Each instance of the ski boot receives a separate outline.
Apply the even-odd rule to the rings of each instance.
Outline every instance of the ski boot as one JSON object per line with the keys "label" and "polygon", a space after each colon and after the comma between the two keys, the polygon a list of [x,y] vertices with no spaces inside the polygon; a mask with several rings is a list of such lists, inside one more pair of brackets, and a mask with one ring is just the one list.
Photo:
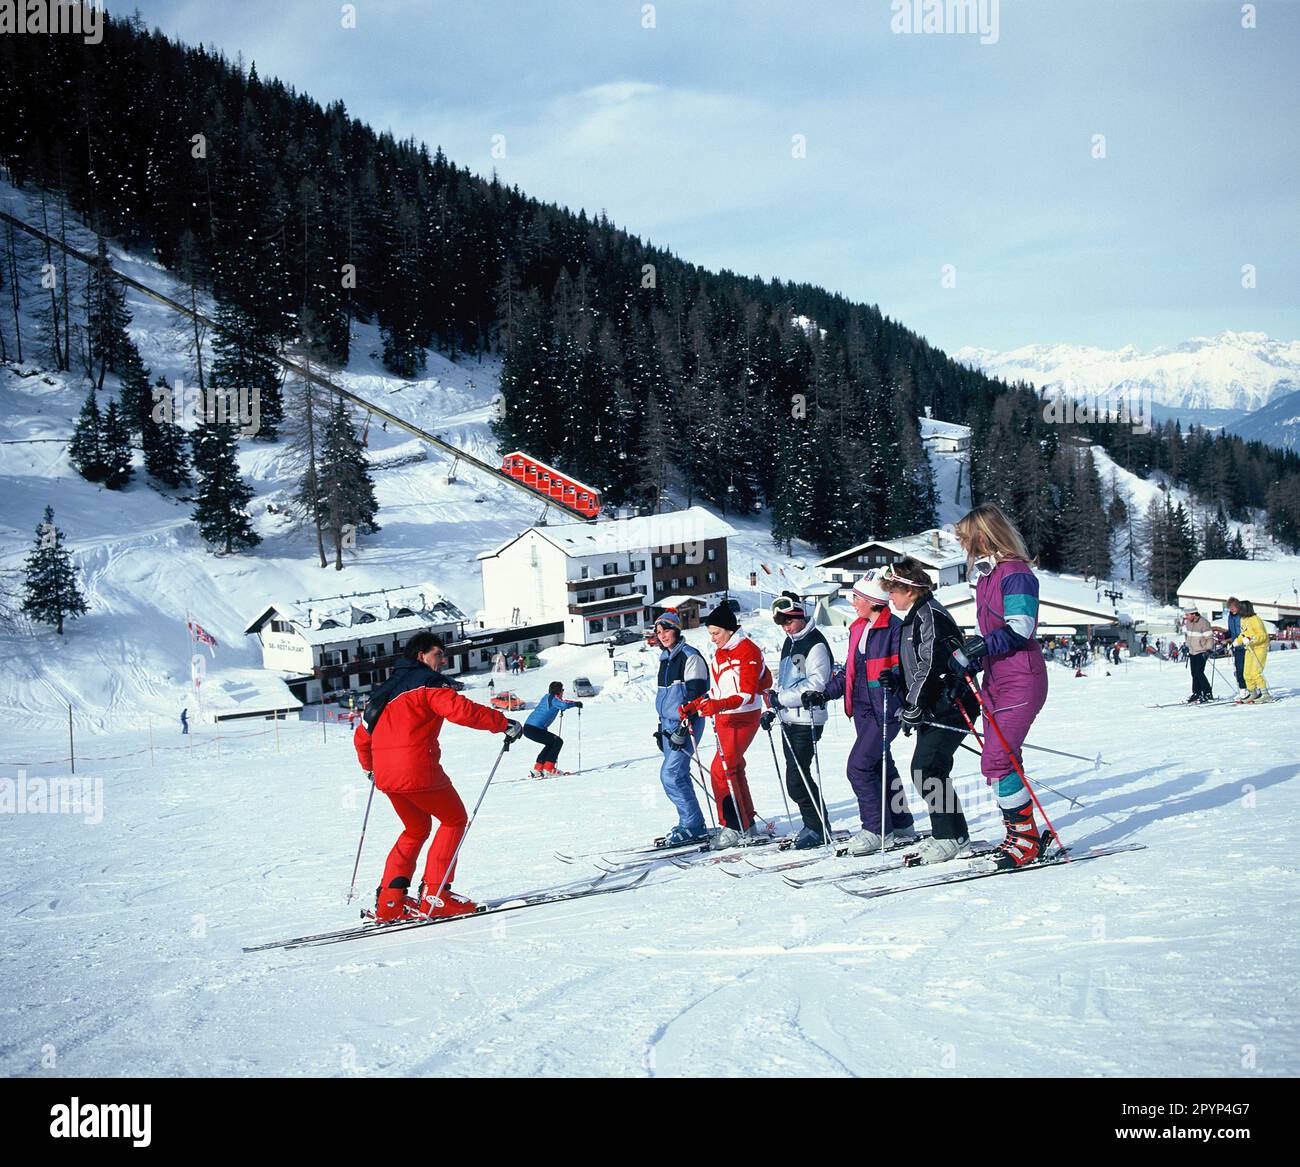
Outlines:
{"label": "ski boot", "polygon": [[373,918],[380,923],[388,923],[417,916],[419,905],[417,900],[407,894],[409,885],[404,883],[400,886],[376,889],[376,904]]}
{"label": "ski boot", "polygon": [[[854,857],[861,857],[879,853],[882,849],[882,840],[879,834],[868,829],[864,829],[852,836],[847,845],[847,854]],[[884,835],[883,845],[886,850],[895,844],[896,837],[895,832],[889,831]]]}
{"label": "ski boot", "polygon": [[804,850],[817,848],[825,845],[826,841],[822,829],[804,826],[795,838],[792,845],[793,850]]}
{"label": "ski boot", "polygon": [[1250,691],[1246,689],[1239,689],[1235,701],[1236,704],[1242,704],[1247,703],[1250,697]]}
{"label": "ski boot", "polygon": [[915,862],[920,865],[930,865],[945,862],[953,859],[969,845],[969,838],[963,835],[953,839],[940,839],[932,836],[922,839],[915,853]]}
{"label": "ski boot", "polygon": [[713,852],[742,845],[744,837],[740,832],[732,828],[723,826],[709,839],[709,847]]}
{"label": "ski boot", "polygon": [[663,839],[662,847],[677,847],[697,843],[703,844],[708,841],[708,834],[702,830],[696,833],[679,824],[666,833]]}
{"label": "ski boot", "polygon": [[472,914],[478,912],[478,905],[466,897],[456,894],[449,885],[443,889],[440,897],[435,898],[432,891],[421,895],[418,912],[419,916],[430,919]]}
{"label": "ski boot", "polygon": [[1022,808],[1002,809],[1007,835],[992,857],[995,865],[999,870],[1009,870],[1024,866],[1037,860],[1040,854],[1041,844],[1034,819],[1032,803],[1026,803]]}

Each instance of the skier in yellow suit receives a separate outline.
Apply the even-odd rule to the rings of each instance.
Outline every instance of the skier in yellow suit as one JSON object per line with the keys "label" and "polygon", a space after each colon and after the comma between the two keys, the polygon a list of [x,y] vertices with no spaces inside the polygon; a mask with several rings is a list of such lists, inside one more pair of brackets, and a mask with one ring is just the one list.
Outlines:
{"label": "skier in yellow suit", "polygon": [[1233,642],[1233,646],[1245,646],[1247,650],[1244,659],[1244,676],[1248,694],[1244,699],[1244,703],[1268,702],[1274,700],[1267,687],[1264,672],[1268,651],[1268,633],[1262,620],[1255,612],[1251,602],[1243,600],[1239,604],[1239,614],[1241,618],[1241,632]]}

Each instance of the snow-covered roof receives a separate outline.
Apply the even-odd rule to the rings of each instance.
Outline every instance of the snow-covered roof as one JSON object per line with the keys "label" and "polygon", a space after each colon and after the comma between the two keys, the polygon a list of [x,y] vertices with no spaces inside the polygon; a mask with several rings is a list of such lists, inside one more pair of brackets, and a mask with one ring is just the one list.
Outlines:
{"label": "snow-covered roof", "polygon": [[[1037,570],[1035,574],[1039,583],[1039,629],[1041,633],[1045,627],[1055,627],[1120,623],[1103,590],[1104,584],[1090,582],[1080,577]],[[940,588],[934,593],[962,628],[976,627],[975,592],[974,583],[961,583]]]}
{"label": "snow-covered roof", "polygon": [[685,510],[629,518],[559,524],[530,528],[492,550],[478,555],[479,560],[493,558],[528,533],[534,533],[550,542],[571,558],[601,554],[684,546],[706,540],[728,538],[738,534],[733,527],[704,507],[695,506]]}
{"label": "snow-covered roof", "polygon": [[655,606],[665,609],[675,608],[687,603],[693,603],[701,605],[707,605],[715,602],[717,592],[700,596],[676,594],[657,598],[654,602]]}
{"label": "snow-covered roof", "polygon": [[310,645],[325,644],[358,637],[371,637],[420,631],[434,626],[451,625],[464,622],[468,618],[433,584],[426,582],[354,594],[275,603],[263,608],[244,630],[246,634],[257,632],[272,615],[294,625],[294,632]]}
{"label": "snow-covered roof", "polygon": [[957,439],[962,438],[969,438],[971,434],[971,427],[922,416],[918,420],[923,440],[932,437],[940,437]]}
{"label": "snow-covered roof", "polygon": [[834,554],[818,562],[815,567],[832,566],[837,561],[854,555],[872,546],[877,546],[894,553],[899,557],[910,556],[927,565],[939,570],[964,563],[966,556],[956,535],[940,529],[931,529],[915,535],[900,537],[871,539],[861,544]]}
{"label": "snow-covered roof", "polygon": [[1266,604],[1300,614],[1300,558],[1293,557],[1279,560],[1254,561],[1221,559],[1209,559],[1200,561],[1177,588],[1179,599],[1203,599],[1223,602],[1229,595],[1249,600],[1254,604]]}

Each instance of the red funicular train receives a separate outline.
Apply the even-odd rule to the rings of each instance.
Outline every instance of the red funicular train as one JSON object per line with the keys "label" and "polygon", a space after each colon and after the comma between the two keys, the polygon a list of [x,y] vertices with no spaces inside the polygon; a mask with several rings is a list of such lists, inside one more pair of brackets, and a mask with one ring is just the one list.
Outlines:
{"label": "red funicular train", "polygon": [[503,473],[548,496],[557,504],[584,518],[593,519],[599,515],[601,504],[599,491],[521,451],[516,451],[504,455],[501,468]]}

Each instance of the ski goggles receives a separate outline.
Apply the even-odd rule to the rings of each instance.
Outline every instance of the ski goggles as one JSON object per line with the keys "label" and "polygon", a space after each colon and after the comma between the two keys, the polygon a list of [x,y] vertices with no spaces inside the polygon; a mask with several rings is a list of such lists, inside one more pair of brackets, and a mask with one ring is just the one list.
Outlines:
{"label": "ski goggles", "polygon": [[793,619],[807,619],[807,614],[802,603],[788,596],[777,596],[771,606],[772,619],[779,624],[783,624]]}
{"label": "ski goggles", "polygon": [[900,574],[891,566],[881,569],[876,581],[887,590],[891,590],[897,587],[905,587],[916,590],[922,590],[929,589],[932,585],[928,582],[914,580]]}

